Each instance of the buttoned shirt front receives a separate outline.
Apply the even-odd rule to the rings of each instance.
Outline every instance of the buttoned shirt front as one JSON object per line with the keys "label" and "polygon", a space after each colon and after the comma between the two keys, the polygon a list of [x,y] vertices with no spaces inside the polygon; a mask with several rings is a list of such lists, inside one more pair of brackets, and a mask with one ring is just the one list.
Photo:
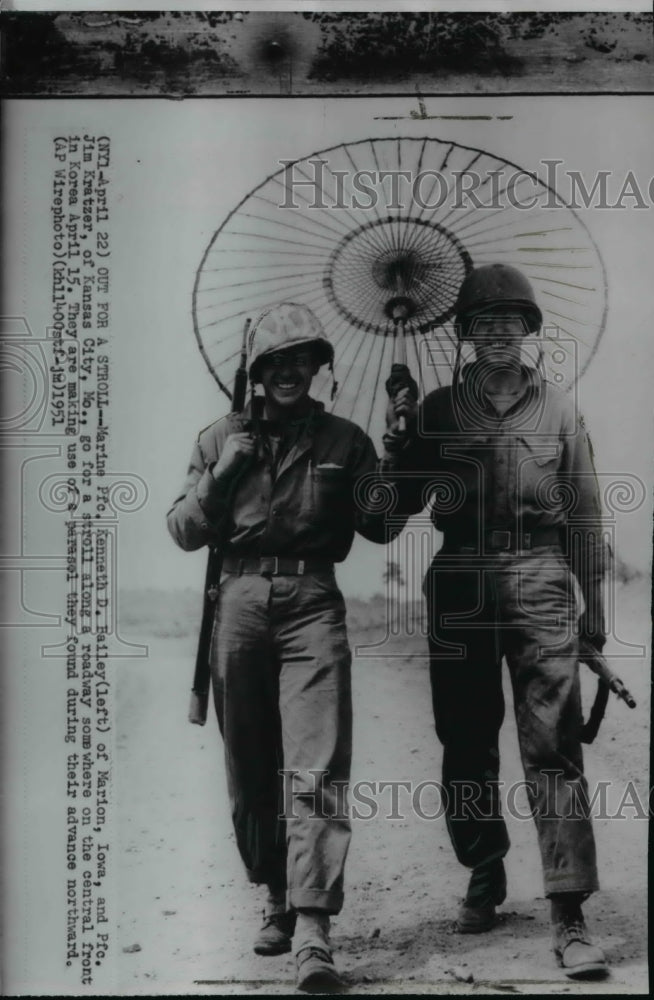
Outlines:
{"label": "buttoned shirt front", "polygon": [[[385,541],[383,523],[365,517],[353,500],[357,479],[375,471],[378,459],[371,441],[356,424],[325,412],[323,405],[312,400],[307,417],[288,427],[268,427],[260,414],[251,414],[249,406],[243,415],[226,416],[203,431],[195,444],[185,483],[168,514],[168,527],[176,542],[187,551],[209,544],[220,547],[224,554],[233,553],[241,557],[270,555],[342,561],[350,550],[355,530],[374,541]],[[212,471],[231,432],[256,431],[256,453],[238,475],[215,478]],[[275,448],[275,436],[281,436]]]}
{"label": "buttoned shirt front", "polygon": [[525,369],[524,390],[503,414],[497,411],[484,391],[478,363],[464,367],[459,383],[429,393],[419,408],[414,435],[389,474],[399,494],[395,512],[401,519],[430,506],[433,524],[448,537],[472,538],[496,529],[524,533],[575,526],[576,550],[569,553],[571,562],[581,576],[601,572],[601,508],[590,443],[582,420],[575,415],[571,397],[546,381],[534,369]]}

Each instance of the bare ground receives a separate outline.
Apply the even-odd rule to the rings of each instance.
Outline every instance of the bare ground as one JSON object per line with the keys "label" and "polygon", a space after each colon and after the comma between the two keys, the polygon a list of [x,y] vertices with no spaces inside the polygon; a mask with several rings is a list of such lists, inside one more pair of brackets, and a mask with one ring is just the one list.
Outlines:
{"label": "bare ground", "polygon": [[[291,957],[259,958],[250,950],[262,908],[262,890],[248,884],[240,865],[227,812],[220,740],[214,719],[203,729],[187,724],[186,715],[195,637],[151,637],[136,629],[128,636],[150,644],[149,658],[122,662],[117,677],[118,735],[115,790],[116,848],[114,859],[119,918],[116,964],[121,994],[283,994],[293,990],[293,965]],[[453,857],[443,819],[385,819],[390,800],[382,798],[380,816],[355,822],[347,873],[346,905],[332,927],[338,962],[354,994],[647,993],[647,823],[625,807],[622,819],[595,819],[602,888],[585,907],[596,941],[605,949],[612,965],[611,979],[602,983],[571,983],[558,970],[551,955],[547,903],[543,897],[536,840],[532,820],[509,820],[512,847],[507,860],[510,893],[494,931],[475,937],[456,935],[453,923],[467,877]],[[353,669],[355,708],[355,758],[353,780],[437,780],[441,754],[433,730],[426,665],[421,639],[403,643],[402,656],[357,656]],[[616,810],[627,781],[633,779],[643,802],[647,802],[649,754],[649,661],[616,659],[613,664],[639,701],[634,713],[612,698],[598,741],[585,753],[591,789],[598,780],[614,781],[609,798]],[[618,615],[621,638],[649,644],[649,594],[633,585],[620,591]],[[502,736],[503,779],[508,783],[522,779],[508,684],[507,717]],[[435,811],[436,799],[425,794],[422,806]],[[591,678],[584,678],[586,701],[592,696]],[[353,646],[363,639],[351,633]],[[455,978],[473,975],[472,983]]]}

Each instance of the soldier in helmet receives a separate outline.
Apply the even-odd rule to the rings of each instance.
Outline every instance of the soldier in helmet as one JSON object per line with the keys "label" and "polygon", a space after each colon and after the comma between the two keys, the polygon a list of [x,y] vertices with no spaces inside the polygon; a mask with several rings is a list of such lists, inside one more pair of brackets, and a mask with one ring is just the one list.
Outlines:
{"label": "soldier in helmet", "polygon": [[[426,482],[448,481],[456,500],[445,509],[435,503],[430,514],[444,541],[423,583],[429,611],[430,675],[437,735],[443,745],[443,781],[448,829],[457,859],[471,870],[467,893],[457,917],[461,934],[489,931],[507,892],[504,866],[509,840],[499,802],[498,736],[504,713],[500,665],[505,656],[512,680],[519,741],[529,800],[538,835],[546,896],[550,897],[555,956],[568,977],[604,974],[606,957],[590,940],[580,905],[598,887],[595,850],[579,736],[581,720],[578,662],[580,642],[601,650],[605,640],[600,591],[604,561],[599,498],[589,439],[569,397],[549,383],[524,355],[525,335],[538,333],[543,319],[529,281],[515,268],[496,263],[471,270],[460,289],[455,313],[460,342],[452,385],[430,393],[418,408],[413,390],[404,388],[389,405],[383,464],[397,485],[400,516],[421,511]],[[468,341],[474,349],[474,362],[461,364],[461,346]]]}
{"label": "soldier in helmet", "polygon": [[371,441],[357,425],[328,413],[308,395],[313,378],[323,364],[333,365],[333,349],[314,314],[303,305],[283,303],[263,311],[251,329],[248,360],[251,385],[262,384],[263,396],[254,393],[244,413],[222,418],[203,431],[195,445],[185,485],[168,514],[169,531],[182,549],[193,550],[208,545],[221,547],[223,560],[211,652],[214,702],[224,742],[229,793],[238,846],[251,881],[268,886],[265,919],[253,948],[258,954],[273,955],[290,951],[294,934],[299,988],[310,991],[337,989],[341,983],[332,959],[329,935],[330,916],[339,912],[343,903],[343,873],[351,830],[343,802],[343,788],[350,775],[352,712],[350,682],[351,655],[346,632],[344,602],[334,577],[334,563],[346,559],[356,530],[377,542],[385,539],[354,507],[353,489],[356,478],[375,470],[377,458]]}

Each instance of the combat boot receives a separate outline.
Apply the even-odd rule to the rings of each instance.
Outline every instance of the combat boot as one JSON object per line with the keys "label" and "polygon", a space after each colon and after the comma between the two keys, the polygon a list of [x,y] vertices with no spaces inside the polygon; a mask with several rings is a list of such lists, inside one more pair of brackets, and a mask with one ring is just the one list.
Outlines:
{"label": "combat boot", "polygon": [[559,897],[552,900],[553,950],[558,963],[568,978],[588,979],[603,978],[608,974],[608,965],[603,951],[593,943],[589,935],[580,904],[575,898],[568,901]]}
{"label": "combat boot", "polygon": [[457,920],[457,932],[464,934],[482,933],[491,929],[497,921],[496,906],[504,902],[506,895],[506,877],[503,861],[499,860],[473,869],[466,896],[459,909]]}
{"label": "combat boot", "polygon": [[341,992],[345,985],[333,962],[331,951],[325,948],[314,945],[308,945],[297,952],[296,958],[297,968],[297,988],[302,991],[310,993],[332,993]]}
{"label": "combat boot", "polygon": [[253,947],[256,954],[267,956],[281,955],[291,951],[292,941],[296,920],[296,912],[283,909],[268,908],[264,913],[264,918],[262,926],[256,936]]}
{"label": "combat boot", "polygon": [[326,912],[310,909],[301,909],[298,916],[296,939],[295,943],[297,971],[297,988],[307,993],[337,993],[344,991],[345,985],[333,962],[330,938],[330,917]]}

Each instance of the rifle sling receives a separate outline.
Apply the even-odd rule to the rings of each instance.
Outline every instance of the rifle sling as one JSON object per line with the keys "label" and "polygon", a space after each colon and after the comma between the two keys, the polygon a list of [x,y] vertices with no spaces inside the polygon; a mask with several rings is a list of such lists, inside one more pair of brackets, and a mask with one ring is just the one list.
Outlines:
{"label": "rifle sling", "polygon": [[581,742],[587,744],[591,744],[596,737],[605,713],[609,697],[610,689],[609,685],[603,678],[599,678],[595,698],[588,719],[581,729],[580,736]]}

